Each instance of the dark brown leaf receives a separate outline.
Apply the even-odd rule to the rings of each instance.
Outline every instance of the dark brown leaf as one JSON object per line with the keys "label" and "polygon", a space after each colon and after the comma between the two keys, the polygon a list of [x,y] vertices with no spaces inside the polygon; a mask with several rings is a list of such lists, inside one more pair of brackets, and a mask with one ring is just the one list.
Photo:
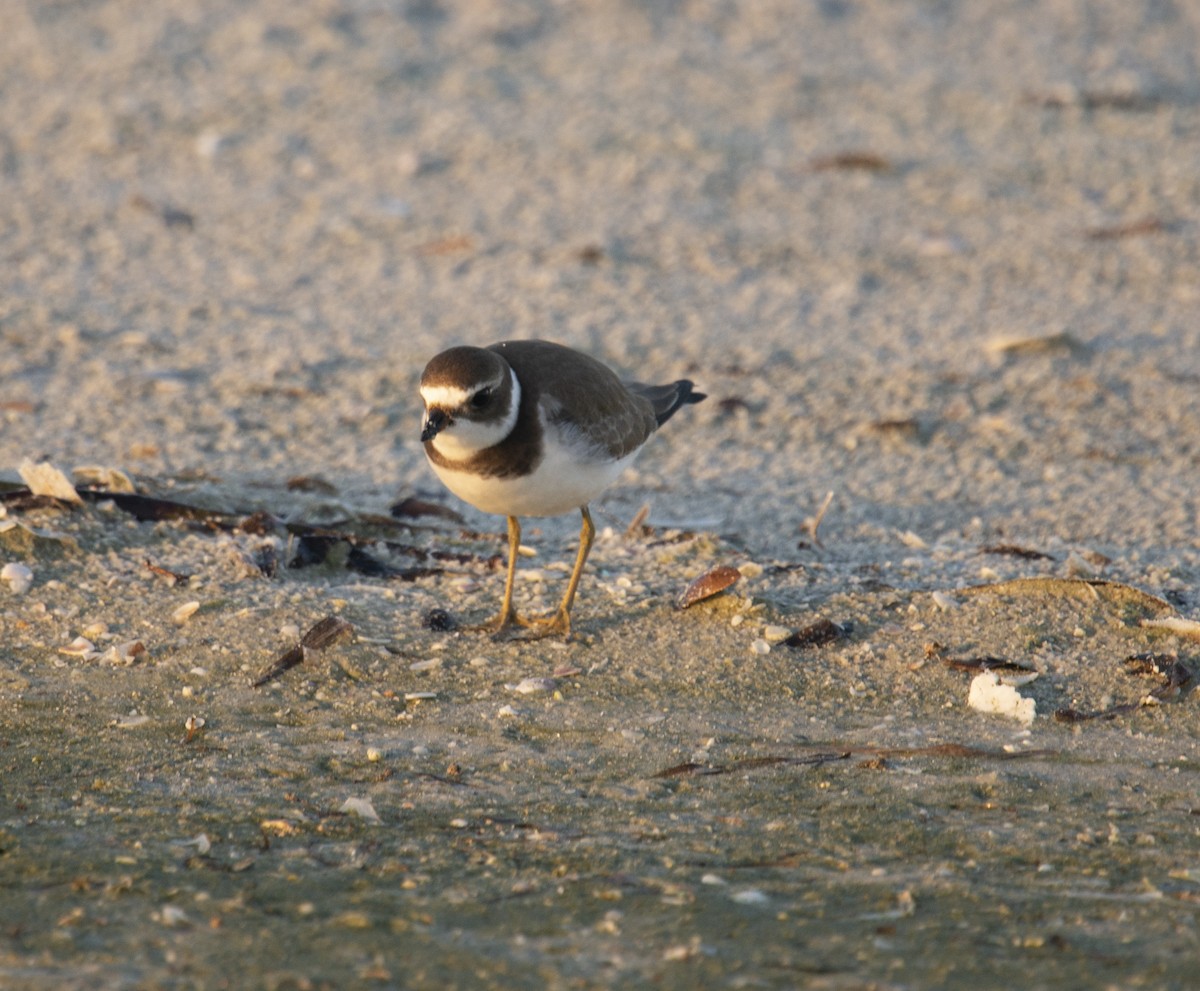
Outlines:
{"label": "dark brown leaf", "polygon": [[889,160],[879,154],[863,151],[844,151],[812,160],[809,167],[812,172],[835,171],[863,171],[877,173],[885,173],[891,171],[893,167]]}
{"label": "dark brown leaf", "polygon": [[999,657],[989,656],[979,656],[966,658],[942,658],[944,663],[949,667],[956,670],[979,672],[987,671],[998,672],[1034,673],[1036,670],[1033,666]]}
{"label": "dark brown leaf", "polygon": [[1023,559],[1032,560],[1042,559],[1047,560],[1054,560],[1053,556],[1037,550],[1026,548],[1011,544],[995,544],[982,546],[979,551],[983,554],[1004,555],[1018,557]]}
{"label": "dark brown leaf", "polygon": [[1143,236],[1166,232],[1167,226],[1161,219],[1154,217],[1149,217],[1125,223],[1091,228],[1084,233],[1087,239],[1095,241],[1108,241]]}
{"label": "dark brown leaf", "polygon": [[464,518],[457,512],[451,508],[435,502],[410,496],[394,504],[389,511],[392,516],[398,518],[416,518],[424,516],[442,518],[461,524],[465,522]]}
{"label": "dark brown leaf", "polygon": [[301,646],[307,649],[322,650],[329,646],[343,636],[353,631],[351,624],[337,616],[329,616],[314,624],[303,636],[301,640]]}
{"label": "dark brown leaf", "polygon": [[174,501],[146,495],[87,488],[79,488],[79,495],[85,500],[93,502],[110,501],[120,509],[134,516],[139,522],[184,519],[211,521],[226,520],[231,514]]}

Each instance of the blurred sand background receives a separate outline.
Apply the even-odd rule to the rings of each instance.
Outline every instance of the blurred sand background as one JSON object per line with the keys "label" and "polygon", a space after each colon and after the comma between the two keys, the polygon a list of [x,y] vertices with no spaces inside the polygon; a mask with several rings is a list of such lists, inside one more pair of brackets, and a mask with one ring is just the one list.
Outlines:
{"label": "blurred sand background", "polygon": [[[1186,640],[1155,641],[1109,618],[930,599],[980,581],[1037,575],[1114,578],[1200,615],[1200,213],[1200,6],[1182,2],[564,2],[12,0],[0,26],[0,479],[14,482],[24,459],[121,468],[148,489],[234,510],[372,513],[409,494],[447,501],[481,531],[502,528],[443,495],[419,451],[417,378],[427,358],[448,345],[540,336],[579,347],[642,381],[692,377],[711,399],[675,419],[595,511],[607,527],[577,607],[582,644],[518,649],[418,630],[432,605],[479,615],[500,595],[497,575],[399,586],[353,579],[246,581],[237,541],[95,510],[21,521],[74,536],[77,555],[31,559],[35,585],[22,597],[0,586],[3,686],[0,865],[11,900],[0,939],[0,973],[9,986],[241,987],[234,962],[258,986],[904,986],[1111,980],[1115,986],[1182,986],[1197,947],[1193,704],[1073,730],[1048,721],[1049,708],[1121,701],[1121,652],[1173,650],[1193,664]],[[727,792],[662,792],[647,776],[681,761],[721,764],[801,746],[895,745],[909,737],[1057,754],[1014,775],[967,761],[912,793],[907,776],[858,771],[810,794],[807,779],[726,776]],[[705,566],[749,561],[771,623],[795,629],[820,612],[855,628],[858,638],[807,663],[755,652],[762,622],[695,624],[665,606]],[[970,652],[1032,656],[1045,675],[1034,730],[964,712],[965,680],[919,667],[930,639]],[[349,617],[360,636],[349,678],[327,663],[254,694],[244,677],[330,608]],[[133,668],[64,663],[56,649],[97,620],[149,649]],[[645,502],[654,526],[702,533],[705,545],[670,560],[619,535]],[[503,688],[569,665],[586,674],[554,701],[527,703]],[[329,819],[346,795],[370,790],[392,838]],[[187,711],[203,713],[212,747],[183,769],[173,759]],[[540,564],[570,559],[576,519],[534,529]],[[243,879],[260,832],[307,788],[311,801]],[[141,570],[144,557],[199,574],[191,592],[170,591]],[[741,843],[759,874],[730,897],[726,867]],[[428,781],[457,761],[485,799]],[[285,488],[298,475],[330,484],[316,509]],[[186,861],[175,843],[203,829],[217,853]],[[381,686],[439,696],[395,714]],[[166,617],[189,594],[204,605],[182,634]],[[833,491],[816,546],[805,524]],[[1013,545],[1045,556],[980,555],[985,545]],[[580,893],[569,907],[554,901],[555,876]],[[363,785],[379,758],[399,778]],[[515,698],[519,732],[495,712]],[[435,652],[445,669],[410,669]]]}

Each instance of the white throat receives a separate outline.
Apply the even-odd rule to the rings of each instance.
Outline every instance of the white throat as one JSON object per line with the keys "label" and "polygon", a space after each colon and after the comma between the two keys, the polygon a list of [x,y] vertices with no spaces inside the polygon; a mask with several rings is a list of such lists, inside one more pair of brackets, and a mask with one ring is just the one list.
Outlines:
{"label": "white throat", "polygon": [[[521,397],[521,389],[515,374],[509,369],[511,387],[509,406],[500,420],[476,421],[455,415],[453,425],[438,433],[432,442],[435,449],[445,458],[456,461],[464,460],[503,441],[513,431],[519,412]],[[450,387],[437,387],[421,391],[427,404],[441,406],[446,398],[459,398],[456,404],[445,404],[443,408],[454,409],[463,405],[469,397],[469,393]]]}

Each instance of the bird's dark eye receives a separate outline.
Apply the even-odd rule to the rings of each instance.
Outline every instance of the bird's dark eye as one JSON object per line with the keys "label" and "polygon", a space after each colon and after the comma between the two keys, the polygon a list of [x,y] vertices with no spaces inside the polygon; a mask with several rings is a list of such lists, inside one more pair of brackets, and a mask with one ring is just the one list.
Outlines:
{"label": "bird's dark eye", "polygon": [[471,407],[475,409],[482,409],[490,402],[492,395],[492,390],[489,388],[485,388],[478,391],[471,397],[470,402]]}

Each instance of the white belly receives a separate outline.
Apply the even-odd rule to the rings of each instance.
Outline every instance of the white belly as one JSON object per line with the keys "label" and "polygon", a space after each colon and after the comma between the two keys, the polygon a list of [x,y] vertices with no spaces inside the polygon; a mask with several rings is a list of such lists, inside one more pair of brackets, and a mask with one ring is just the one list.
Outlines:
{"label": "white belly", "polygon": [[637,452],[617,461],[596,462],[581,460],[570,451],[556,445],[550,445],[546,455],[531,475],[510,478],[484,477],[430,463],[438,477],[452,493],[483,512],[508,516],[550,516],[563,514],[584,506],[606,489],[636,457]]}

